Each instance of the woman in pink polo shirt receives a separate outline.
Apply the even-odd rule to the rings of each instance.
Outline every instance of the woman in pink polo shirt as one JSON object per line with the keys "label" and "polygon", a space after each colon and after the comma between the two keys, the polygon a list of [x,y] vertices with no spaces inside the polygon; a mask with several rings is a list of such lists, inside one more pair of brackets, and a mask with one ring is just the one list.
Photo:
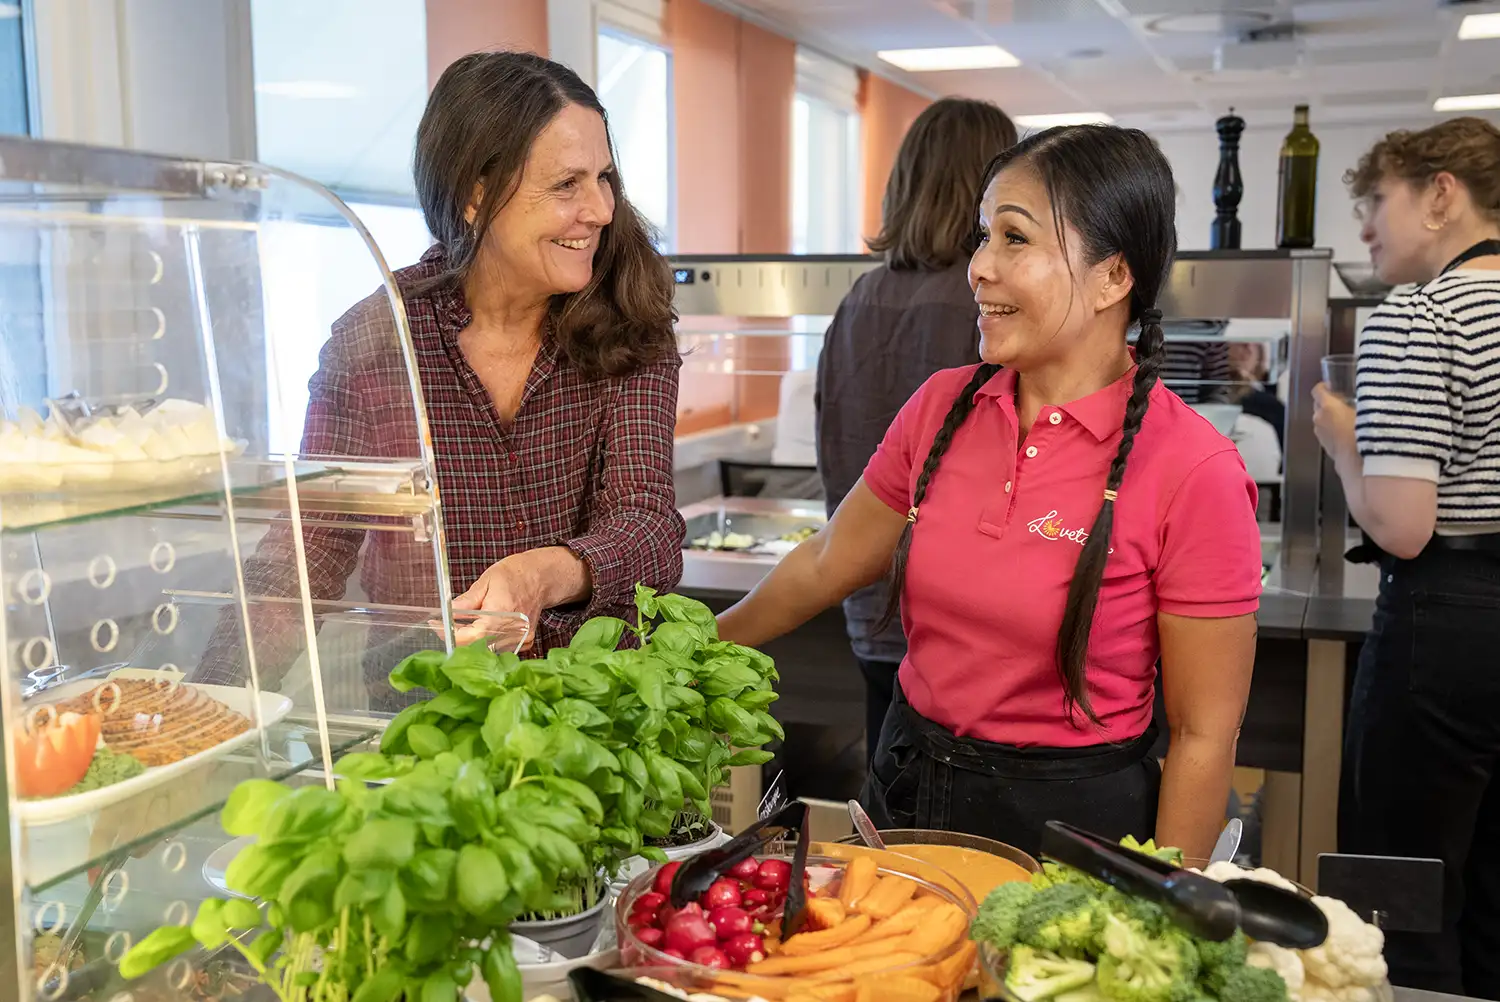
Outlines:
{"label": "woman in pink polo shirt", "polygon": [[[930,827],[986,835],[1035,852],[1045,821],[1059,818],[1112,837],[1150,835],[1206,857],[1223,823],[1237,734],[1250,684],[1262,566],[1253,485],[1233,445],[1158,381],[1164,341],[1156,302],[1175,252],[1174,183],[1167,160],[1144,132],[1079,125],[1036,133],[994,160],[978,211],[983,242],[970,263],[984,364],[935,374],[901,410],[863,476],[824,529],[793,552],[746,598],[719,618],[724,637],[755,645],[783,634],[890,570],[910,646],[865,789],[865,805],[881,827]],[[1149,756],[1158,659],[1172,735],[1164,770]],[[1135,353],[1127,347],[1127,330],[1140,324]]]}

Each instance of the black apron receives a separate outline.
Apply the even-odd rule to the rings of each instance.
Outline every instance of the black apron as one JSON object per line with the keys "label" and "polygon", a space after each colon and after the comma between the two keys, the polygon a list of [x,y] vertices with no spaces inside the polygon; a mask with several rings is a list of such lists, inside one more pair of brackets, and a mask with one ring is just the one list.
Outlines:
{"label": "black apron", "polygon": [[1045,822],[1059,819],[1116,840],[1130,834],[1144,841],[1154,833],[1161,772],[1151,751],[1159,733],[1154,724],[1141,736],[1119,744],[1077,748],[1020,748],[959,736],[918,713],[909,705],[898,683],[860,800],[878,828],[921,828],[953,831],[995,839],[1037,855]]}
{"label": "black apron", "polygon": [[[1481,552],[1500,557],[1500,534],[1443,537],[1434,533],[1430,546],[1448,550]],[[1457,256],[1440,271],[1438,278],[1477,258],[1500,254],[1500,240],[1486,239],[1475,244]],[[1380,564],[1389,556],[1361,529],[1361,542],[1345,554],[1346,561],[1357,564]]]}

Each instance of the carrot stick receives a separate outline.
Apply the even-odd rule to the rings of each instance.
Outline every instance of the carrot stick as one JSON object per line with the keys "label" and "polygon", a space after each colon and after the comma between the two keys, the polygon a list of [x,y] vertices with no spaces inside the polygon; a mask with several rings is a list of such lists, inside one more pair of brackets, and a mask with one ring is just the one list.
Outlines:
{"label": "carrot stick", "polygon": [[818,931],[799,933],[783,941],[779,955],[787,957],[800,957],[843,946],[851,941],[871,926],[871,919],[867,916],[861,915],[847,920],[836,926]]}
{"label": "carrot stick", "polygon": [[838,900],[848,909],[853,909],[860,899],[866,895],[875,885],[878,878],[876,861],[870,856],[858,856],[849,863],[844,872]]}
{"label": "carrot stick", "polygon": [[753,975],[770,976],[813,973],[836,968],[853,960],[852,950],[847,947],[828,949],[809,955],[788,955],[788,950],[797,937],[783,943],[783,950],[780,955],[747,965],[746,972]]}
{"label": "carrot stick", "polygon": [[877,920],[889,918],[912,898],[917,886],[916,881],[897,876],[887,876],[880,879],[875,888],[858,901],[856,910]]}

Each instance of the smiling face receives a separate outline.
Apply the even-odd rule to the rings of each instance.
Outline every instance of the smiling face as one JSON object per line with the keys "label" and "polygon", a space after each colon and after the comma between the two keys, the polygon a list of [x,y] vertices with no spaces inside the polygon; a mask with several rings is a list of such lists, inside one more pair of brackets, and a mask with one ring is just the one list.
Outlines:
{"label": "smiling face", "polygon": [[1126,319],[1131,282],[1128,269],[1117,255],[1096,263],[1087,262],[1084,237],[1065,221],[1061,239],[1054,223],[1053,206],[1042,181],[1021,163],[1003,169],[989,184],[980,206],[980,225],[983,242],[970,261],[969,280],[980,308],[981,357],[988,363],[1003,365],[1023,373],[1048,367],[1091,350],[1097,339],[1101,348],[1110,340],[1117,351]]}
{"label": "smiling face", "polygon": [[[613,163],[605,122],[597,112],[573,103],[559,112],[537,137],[529,151],[516,190],[496,214],[485,235],[479,262],[480,270],[503,284],[508,294],[525,299],[540,299],[580,291],[588,285],[604,228],[610,224],[614,212]],[[479,200],[477,194],[468,214],[471,222]]]}
{"label": "smiling face", "polygon": [[1435,221],[1434,201],[1437,195],[1436,184],[1419,188],[1407,180],[1387,175],[1378,182],[1358,209],[1362,220],[1361,239],[1367,244],[1376,273],[1380,280],[1391,285],[1427,281],[1432,278],[1430,262],[1442,231],[1427,229],[1428,221]]}

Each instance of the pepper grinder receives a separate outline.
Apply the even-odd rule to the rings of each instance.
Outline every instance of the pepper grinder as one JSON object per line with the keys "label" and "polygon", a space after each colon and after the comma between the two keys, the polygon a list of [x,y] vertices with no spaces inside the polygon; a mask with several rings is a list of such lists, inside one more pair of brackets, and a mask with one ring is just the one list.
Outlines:
{"label": "pepper grinder", "polygon": [[1235,250],[1241,247],[1241,224],[1236,214],[1244,191],[1243,177],[1239,165],[1239,144],[1246,122],[1235,114],[1232,106],[1227,115],[1216,120],[1216,129],[1220,138],[1220,156],[1213,189],[1214,200],[1217,210],[1211,233],[1210,245],[1213,250]]}

